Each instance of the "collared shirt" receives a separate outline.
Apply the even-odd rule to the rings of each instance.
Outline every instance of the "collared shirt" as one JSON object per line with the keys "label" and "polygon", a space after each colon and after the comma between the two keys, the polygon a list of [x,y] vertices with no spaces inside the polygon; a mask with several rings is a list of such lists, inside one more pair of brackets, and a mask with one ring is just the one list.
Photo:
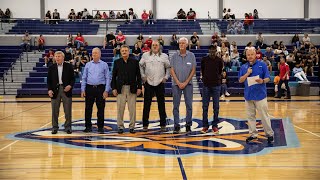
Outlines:
{"label": "collared shirt", "polygon": [[[244,83],[245,84],[244,95],[245,99],[248,100],[254,100],[258,101],[263,99],[267,97],[267,93],[266,84],[264,83],[260,84],[256,84],[249,87],[248,85],[247,78]],[[266,65],[264,62],[256,60],[256,61],[252,66],[252,73],[248,76],[250,77],[259,75],[259,76],[261,79],[270,78],[270,74]],[[239,72],[239,79],[241,77],[247,73],[248,68],[250,68],[250,64],[249,62],[242,65]]]}
{"label": "collared shirt", "polygon": [[62,64],[58,65],[60,64],[57,64],[58,70],[58,78],[60,86],[62,84],[63,84],[62,80],[63,66],[63,62]]}
{"label": "collared shirt", "polygon": [[163,78],[168,79],[170,76],[170,64],[169,59],[167,54],[161,53],[161,55],[152,53],[150,56],[150,52],[146,52],[148,53],[144,53],[139,63],[140,65],[140,70],[141,76],[142,78],[146,77],[147,79],[148,84],[152,86],[157,86],[162,82]]}
{"label": "collared shirt", "polygon": [[[188,51],[186,52],[185,56],[183,56],[179,53],[181,52],[179,51],[174,54],[173,55],[170,61],[170,66],[173,67],[178,80],[181,82],[182,82],[186,81],[193,69],[194,68],[196,68],[196,60],[195,56],[192,52]],[[173,85],[177,85],[175,81],[174,80],[172,81]],[[190,85],[192,82],[192,80],[190,80],[189,83]]]}
{"label": "collared shirt", "polygon": [[99,60],[96,64],[93,60],[86,64],[82,77],[81,89],[82,93],[86,88],[86,84],[93,85],[99,85],[104,84],[105,86],[105,91],[109,91],[110,89],[110,81],[111,77],[109,73],[109,69],[108,64],[101,60]]}

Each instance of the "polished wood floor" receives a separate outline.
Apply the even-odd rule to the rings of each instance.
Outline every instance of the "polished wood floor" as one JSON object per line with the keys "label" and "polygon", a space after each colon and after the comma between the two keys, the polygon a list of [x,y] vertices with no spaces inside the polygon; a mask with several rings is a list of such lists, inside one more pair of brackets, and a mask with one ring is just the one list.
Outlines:
{"label": "polished wood floor", "polygon": [[[275,148],[269,152],[261,154],[242,155],[242,154],[227,155],[211,153],[202,153],[183,155],[162,155],[154,153],[139,153],[123,150],[119,151],[82,148],[76,148],[55,143],[49,141],[43,142],[11,138],[12,134],[36,130],[40,128],[51,128],[51,106],[48,98],[36,99],[17,99],[10,97],[0,97],[0,179],[130,179],[229,179],[300,179],[320,179],[320,99],[318,95],[312,97],[293,97],[292,101],[273,101],[273,98],[269,98],[269,107],[272,118],[284,119],[289,118],[292,122],[299,146],[286,148]],[[220,103],[220,117],[245,119],[245,107],[242,98],[226,98],[231,101],[224,101]],[[84,103],[82,98],[74,98],[73,109],[73,120],[84,119]],[[116,106],[115,99],[110,98],[106,104],[105,117],[111,119],[116,119]],[[202,119],[202,109],[200,99],[195,98],[193,105],[193,118]],[[141,122],[143,104],[140,100],[137,104],[137,121]],[[157,103],[153,102],[150,119],[158,119]],[[172,118],[172,105],[171,98],[167,98],[166,107],[168,116]],[[61,106],[60,122],[64,123],[63,110]],[[181,115],[185,112],[183,102],[181,108]],[[128,113],[126,109],[125,119],[128,119]],[[96,117],[96,108],[92,117]],[[256,147],[250,145],[249,150]],[[213,116],[210,110],[209,117]]]}

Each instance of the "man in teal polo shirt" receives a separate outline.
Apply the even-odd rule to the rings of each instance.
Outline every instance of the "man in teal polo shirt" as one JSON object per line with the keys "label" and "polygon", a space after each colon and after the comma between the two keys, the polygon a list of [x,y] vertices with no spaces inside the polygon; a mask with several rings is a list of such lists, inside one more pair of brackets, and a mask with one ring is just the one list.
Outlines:
{"label": "man in teal polo shirt", "polygon": [[[256,109],[261,116],[261,121],[265,132],[268,139],[268,143],[272,143],[275,139],[273,137],[274,133],[271,127],[270,117],[268,113],[267,94],[266,83],[270,82],[270,77],[268,69],[265,63],[260,61],[256,60],[256,53],[255,49],[250,49],[246,51],[248,63],[242,65],[239,74],[239,82],[245,84],[244,97],[245,97],[247,114],[249,130],[250,136],[245,140],[248,142],[258,139],[258,132],[256,126]],[[248,81],[249,78],[254,80],[254,82],[249,84]]]}

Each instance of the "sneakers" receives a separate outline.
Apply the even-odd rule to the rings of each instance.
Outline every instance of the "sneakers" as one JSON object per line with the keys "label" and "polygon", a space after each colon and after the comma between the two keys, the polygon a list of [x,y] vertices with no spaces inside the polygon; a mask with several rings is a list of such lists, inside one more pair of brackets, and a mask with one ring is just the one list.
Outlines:
{"label": "sneakers", "polygon": [[129,131],[131,134],[135,134],[135,130],[134,129],[130,129]]}
{"label": "sneakers", "polygon": [[162,132],[166,132],[166,126],[161,126],[160,131]]}
{"label": "sneakers", "polygon": [[90,128],[86,128],[82,131],[86,133],[92,132],[92,129]]}
{"label": "sneakers", "polygon": [[102,128],[98,128],[98,133],[100,134],[104,134],[104,129]]}
{"label": "sneakers", "polygon": [[225,99],[225,95],[221,95],[220,99],[223,100]]}
{"label": "sneakers", "polygon": [[219,134],[219,129],[216,127],[212,127],[212,132],[215,134]]}
{"label": "sneakers", "polygon": [[190,126],[186,126],[186,133],[190,133],[191,131],[191,127]]}
{"label": "sneakers", "polygon": [[257,140],[259,138],[251,136],[247,138],[246,141],[248,143],[254,141],[252,140]]}
{"label": "sneakers", "polygon": [[43,67],[47,67],[47,64],[44,64]]}
{"label": "sneakers", "polygon": [[148,127],[143,127],[143,130],[141,131],[146,132],[148,131]]}
{"label": "sneakers", "polygon": [[57,134],[58,132],[58,130],[52,130],[51,134]]}
{"label": "sneakers", "polygon": [[179,134],[180,132],[180,127],[175,127],[173,133],[174,134]]}
{"label": "sneakers", "polygon": [[287,96],[283,99],[290,99],[292,98]]}
{"label": "sneakers", "polygon": [[274,137],[273,136],[269,136],[267,139],[269,145],[270,144],[274,142]]}
{"label": "sneakers", "polygon": [[206,134],[208,132],[208,128],[206,128],[204,127],[201,131],[201,133]]}
{"label": "sneakers", "polygon": [[225,96],[229,97],[230,95],[231,94],[226,91]]}
{"label": "sneakers", "polygon": [[124,130],[122,129],[118,129],[118,134],[123,134],[124,132]]}

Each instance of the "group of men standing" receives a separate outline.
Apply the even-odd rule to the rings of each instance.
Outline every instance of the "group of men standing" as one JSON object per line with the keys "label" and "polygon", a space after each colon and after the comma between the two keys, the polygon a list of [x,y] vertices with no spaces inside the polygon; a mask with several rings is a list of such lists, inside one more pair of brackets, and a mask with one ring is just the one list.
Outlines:
{"label": "group of men standing", "polygon": [[[130,50],[128,45],[122,45],[120,50],[121,58],[114,61],[112,73],[112,77],[110,76],[108,64],[101,60],[101,52],[99,48],[92,49],[92,56],[93,60],[86,64],[82,77],[81,90],[81,97],[85,98],[85,133],[92,132],[92,125],[91,121],[93,105],[95,101],[98,110],[97,115],[97,124],[99,133],[104,133],[104,118],[105,100],[108,96],[108,92],[112,90],[112,94],[117,98],[117,118],[118,134],[124,133],[123,115],[127,103],[130,117],[129,133],[135,133],[136,113],[136,99],[142,92],[142,84],[144,84],[145,92],[144,92],[143,123],[143,131],[148,131],[150,109],[153,96],[157,97],[159,115],[160,117],[160,130],[163,132],[167,131],[166,127],[165,94],[165,82],[172,76],[173,113],[174,119],[174,134],[180,133],[180,115],[179,110],[182,94],[183,92],[186,108],[186,132],[190,134],[192,123],[192,114],[193,88],[192,79],[196,72],[196,59],[194,53],[187,51],[188,43],[188,39],[183,37],[179,39],[179,50],[174,54],[170,60],[167,54],[161,52],[159,41],[153,41],[151,51],[144,53],[140,61],[132,59],[129,55]],[[255,51],[248,50],[247,54],[249,62],[241,67],[239,74],[239,81],[245,83],[245,96],[247,107],[249,131],[250,135],[246,141],[251,141],[257,139],[258,134],[256,128],[255,110],[262,114],[262,122],[269,141],[273,141],[273,132],[271,128],[266,98],[266,88],[265,83],[269,81],[269,73],[266,65],[255,60]],[[52,100],[52,135],[58,132],[58,121],[60,102],[62,99],[66,116],[65,130],[68,134],[72,134],[71,123],[71,104],[72,89],[74,85],[74,78],[72,66],[63,62],[63,53],[59,51],[55,53],[55,58],[57,63],[49,67],[48,76],[48,93]],[[201,133],[205,133],[209,132],[208,113],[210,98],[213,97],[213,105],[214,117],[212,123],[212,131],[215,135],[219,132],[218,125],[219,103],[221,84],[221,76],[223,68],[223,60],[217,56],[217,46],[209,46],[209,55],[202,58],[201,63],[201,76],[203,83],[203,128]],[[246,79],[253,75],[259,75],[260,77],[257,81],[257,85],[249,87]]]}

